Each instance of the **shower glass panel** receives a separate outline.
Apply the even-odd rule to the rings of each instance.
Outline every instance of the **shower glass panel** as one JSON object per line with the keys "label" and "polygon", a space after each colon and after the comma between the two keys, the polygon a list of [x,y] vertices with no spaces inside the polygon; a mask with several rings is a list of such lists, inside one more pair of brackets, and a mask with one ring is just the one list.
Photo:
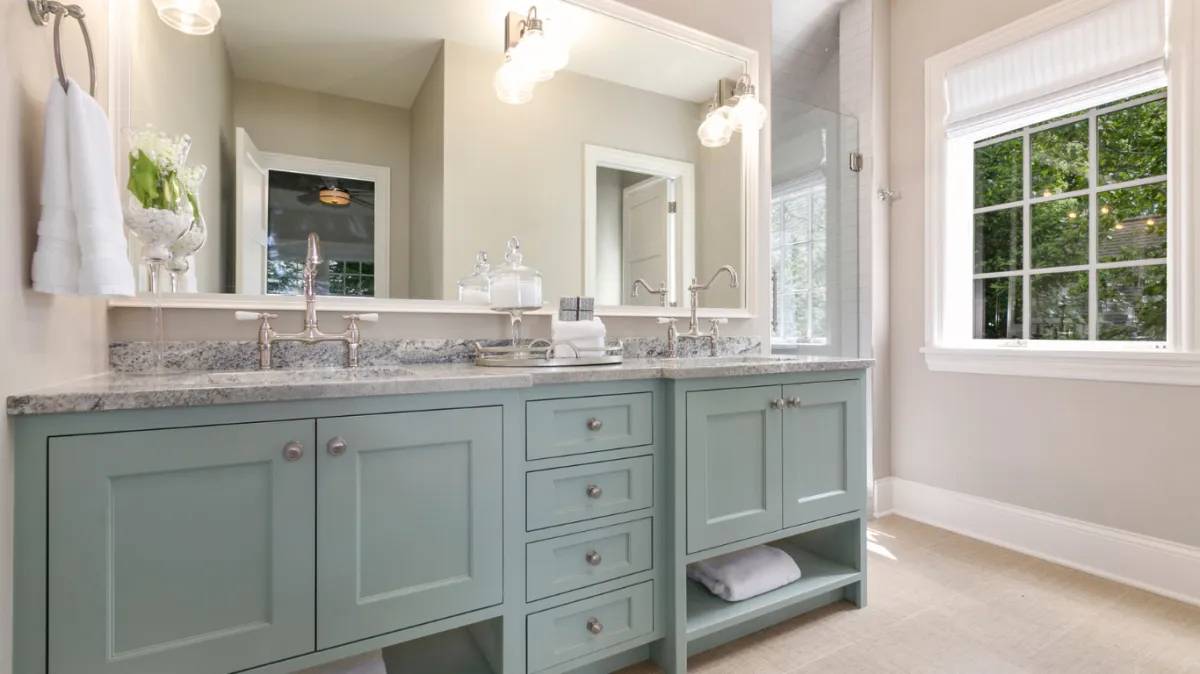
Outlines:
{"label": "shower glass panel", "polygon": [[772,103],[771,294],[772,352],[853,356],[859,353],[859,276],[858,232],[860,209],[869,208],[869,203],[860,200],[856,159],[859,148],[858,122],[855,118],[778,96]]}

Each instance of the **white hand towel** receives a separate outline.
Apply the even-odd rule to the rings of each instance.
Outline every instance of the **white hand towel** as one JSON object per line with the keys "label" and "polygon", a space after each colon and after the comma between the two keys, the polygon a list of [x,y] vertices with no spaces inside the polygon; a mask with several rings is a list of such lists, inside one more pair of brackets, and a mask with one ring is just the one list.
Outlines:
{"label": "white hand towel", "polygon": [[744,600],[783,587],[801,578],[801,572],[794,559],[784,551],[770,546],[757,546],[690,564],[687,571],[688,577],[704,586],[716,596],[731,602]]}
{"label": "white hand towel", "polygon": [[294,674],[387,674],[387,672],[381,651],[374,651],[359,656],[300,671]]}
{"label": "white hand towel", "polygon": [[86,295],[131,296],[136,294],[134,273],[128,258],[128,244],[125,236],[119,189],[113,168],[115,163],[106,114],[95,100],[72,80],[68,80],[67,103],[67,119],[71,193],[80,251],[79,293]]}
{"label": "white hand towel", "polygon": [[[551,335],[551,341],[569,343],[577,349],[580,357],[596,357],[604,355],[605,351],[606,328],[600,318],[596,317],[588,321],[562,321],[556,316],[552,316]],[[575,352],[571,348],[563,346],[557,346],[553,357],[562,358],[575,357]]]}
{"label": "white hand towel", "polygon": [[43,146],[43,170],[41,188],[42,211],[38,227],[38,241],[32,264],[33,289],[43,293],[72,295],[77,293],[80,258],[75,217],[72,207],[68,145],[67,106],[66,94],[57,79],[52,79],[45,110],[45,132]]}

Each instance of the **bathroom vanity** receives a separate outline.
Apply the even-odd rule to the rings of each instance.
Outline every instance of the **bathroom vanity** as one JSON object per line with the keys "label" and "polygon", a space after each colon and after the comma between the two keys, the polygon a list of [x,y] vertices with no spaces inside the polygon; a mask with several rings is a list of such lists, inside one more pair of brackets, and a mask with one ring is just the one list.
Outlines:
{"label": "bathroom vanity", "polygon": [[[865,359],[734,357],[678,360],[634,359],[615,367],[496,371],[462,364],[333,371],[282,371],[97,377],[7,401],[16,429],[15,668],[20,674],[283,674],[383,647],[389,672],[513,673],[608,672],[651,657],[672,674],[686,671],[686,657],[830,602],[866,602]],[[746,601],[727,604],[684,577],[687,563],[769,541],[795,557],[803,575],[798,582]]]}

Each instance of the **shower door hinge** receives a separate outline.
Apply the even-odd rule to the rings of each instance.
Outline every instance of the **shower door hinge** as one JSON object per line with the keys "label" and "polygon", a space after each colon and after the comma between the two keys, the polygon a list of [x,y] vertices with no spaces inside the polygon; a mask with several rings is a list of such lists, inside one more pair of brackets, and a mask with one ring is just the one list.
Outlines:
{"label": "shower door hinge", "polygon": [[863,165],[863,154],[856,152],[851,152],[849,155],[849,169],[854,172],[861,172]]}
{"label": "shower door hinge", "polygon": [[677,201],[669,201],[668,204],[668,213],[671,214],[677,213],[678,205]]}

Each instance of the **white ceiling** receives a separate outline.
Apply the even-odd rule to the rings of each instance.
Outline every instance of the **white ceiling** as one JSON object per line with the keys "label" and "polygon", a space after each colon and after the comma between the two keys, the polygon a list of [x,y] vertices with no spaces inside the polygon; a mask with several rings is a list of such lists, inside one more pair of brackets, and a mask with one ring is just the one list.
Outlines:
{"label": "white ceiling", "polygon": [[[313,0],[226,0],[222,5],[221,27],[236,76],[406,108],[411,106],[443,39],[496,52],[497,68],[503,59],[504,18],[510,10],[525,14],[530,0],[361,0],[352,4]],[[740,61],[560,0],[542,0],[536,4],[548,30],[562,32],[571,44],[570,71],[699,103],[713,96],[718,78],[739,76],[744,65]]]}

